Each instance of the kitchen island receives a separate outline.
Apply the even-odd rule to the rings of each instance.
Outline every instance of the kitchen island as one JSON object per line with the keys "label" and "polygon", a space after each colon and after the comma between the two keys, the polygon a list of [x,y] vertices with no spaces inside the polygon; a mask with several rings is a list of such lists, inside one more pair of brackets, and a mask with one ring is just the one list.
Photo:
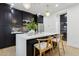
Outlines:
{"label": "kitchen island", "polygon": [[[16,56],[27,56],[27,52],[28,52],[28,53],[32,51],[28,50],[30,51],[27,51],[27,47],[28,45],[27,44],[27,40],[32,40],[31,45],[33,41],[32,39],[34,39],[46,37],[52,35],[57,34],[59,33],[49,33],[43,32],[41,33],[34,34],[32,35],[28,35],[27,33],[21,34],[16,34]],[[30,46],[29,45],[29,47],[30,47]]]}

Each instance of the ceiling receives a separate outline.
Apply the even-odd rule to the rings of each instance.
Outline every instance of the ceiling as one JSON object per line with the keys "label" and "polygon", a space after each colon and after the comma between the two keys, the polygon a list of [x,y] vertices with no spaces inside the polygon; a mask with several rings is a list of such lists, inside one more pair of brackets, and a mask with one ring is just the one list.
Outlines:
{"label": "ceiling", "polygon": [[[15,3],[14,6],[14,8],[25,11],[35,14],[39,14],[44,15],[47,10],[48,9],[48,11],[52,14],[58,11],[71,7],[77,5],[77,3],[31,3],[31,8],[29,9],[24,8],[23,3]],[[60,6],[56,7],[56,5],[57,4]],[[46,6],[48,5],[48,8]]]}

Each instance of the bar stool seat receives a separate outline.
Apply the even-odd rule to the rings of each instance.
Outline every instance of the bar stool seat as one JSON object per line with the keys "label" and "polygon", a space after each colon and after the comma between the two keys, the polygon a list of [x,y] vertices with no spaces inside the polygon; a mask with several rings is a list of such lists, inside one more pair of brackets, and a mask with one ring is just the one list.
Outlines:
{"label": "bar stool seat", "polygon": [[[42,42],[40,43],[41,44],[37,43],[33,46],[36,47],[39,51],[39,49],[43,52],[53,47],[52,46],[51,44],[48,44],[48,48],[47,46],[47,42]],[[40,44],[40,48],[39,46]]]}
{"label": "bar stool seat", "polygon": [[[35,54],[35,48],[38,49],[38,50],[40,54],[40,56],[44,53],[46,52],[44,51],[50,50],[51,53],[51,49],[53,52],[53,48],[52,39],[53,38],[49,37],[46,39],[37,39],[38,43],[34,44],[34,56]],[[42,41],[42,42],[41,43],[41,41]]]}
{"label": "bar stool seat", "polygon": [[57,38],[53,38],[52,41],[55,42],[59,42],[60,40],[60,38],[55,39]]}

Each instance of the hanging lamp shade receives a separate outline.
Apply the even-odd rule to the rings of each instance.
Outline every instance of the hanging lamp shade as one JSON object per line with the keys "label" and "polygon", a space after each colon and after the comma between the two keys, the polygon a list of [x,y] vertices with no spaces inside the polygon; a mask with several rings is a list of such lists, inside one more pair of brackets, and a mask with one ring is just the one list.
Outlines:
{"label": "hanging lamp shade", "polygon": [[27,9],[30,9],[31,8],[31,4],[30,3],[26,3],[22,5]]}
{"label": "hanging lamp shade", "polygon": [[47,10],[46,8],[47,11],[45,13],[46,16],[50,16],[50,12],[48,11],[48,7],[50,6],[46,5]]}
{"label": "hanging lamp shade", "polygon": [[50,16],[50,12],[48,11],[46,11],[45,15],[48,16]]}

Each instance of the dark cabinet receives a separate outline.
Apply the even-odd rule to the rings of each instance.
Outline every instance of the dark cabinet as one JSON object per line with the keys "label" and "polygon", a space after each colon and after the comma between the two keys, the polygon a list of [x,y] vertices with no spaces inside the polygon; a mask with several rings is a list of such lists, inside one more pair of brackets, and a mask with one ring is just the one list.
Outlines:
{"label": "dark cabinet", "polygon": [[9,16],[11,12],[10,9],[9,5],[5,4],[0,4],[0,48],[6,47],[10,45],[11,41],[10,39],[11,33],[11,29],[10,24],[11,26],[11,20],[10,16]]}
{"label": "dark cabinet", "polygon": [[43,23],[43,17],[44,16],[41,15],[37,16],[37,23]]}
{"label": "dark cabinet", "polygon": [[11,34],[11,38],[10,36],[11,40],[11,45],[16,45],[16,34]]}
{"label": "dark cabinet", "polygon": [[0,4],[0,25],[4,25],[5,26],[10,25],[10,23],[11,17],[10,19],[9,15],[11,12],[9,6],[4,4]]}
{"label": "dark cabinet", "polygon": [[14,23],[13,21],[15,21],[15,26],[16,25],[15,27],[21,27],[22,25],[22,12],[19,10],[15,9],[11,9],[12,18],[12,23]]}
{"label": "dark cabinet", "polygon": [[34,17],[34,15],[30,13],[26,12],[23,11],[23,20],[27,20],[32,21]]}
{"label": "dark cabinet", "polygon": [[25,12],[23,12],[23,20],[32,20],[33,16],[32,14]]}
{"label": "dark cabinet", "polygon": [[0,48],[4,47],[5,45],[4,46],[5,42],[4,43],[5,40],[4,35],[3,31],[4,32],[3,28],[4,27],[0,26]]}
{"label": "dark cabinet", "polygon": [[[37,41],[36,39],[31,39],[26,41],[27,43],[27,56],[33,56],[34,54],[34,44],[38,42]],[[38,52],[38,51],[37,50],[37,52]]]}

